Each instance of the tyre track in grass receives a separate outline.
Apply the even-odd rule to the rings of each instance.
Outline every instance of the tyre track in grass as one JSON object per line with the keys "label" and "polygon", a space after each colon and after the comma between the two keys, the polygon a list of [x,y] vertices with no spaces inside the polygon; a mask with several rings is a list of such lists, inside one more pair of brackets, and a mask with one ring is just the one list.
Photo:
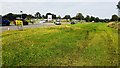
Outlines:
{"label": "tyre track in grass", "polygon": [[[108,49],[109,50],[108,53],[110,56],[109,58],[108,56],[109,63],[114,65],[118,65],[118,48],[117,51],[113,44],[114,42],[113,43],[114,39],[112,37],[114,36],[109,33],[110,32],[104,31],[106,34],[108,39],[107,42],[108,40],[107,46],[109,46]],[[116,58],[117,58],[117,59],[116,60]]]}

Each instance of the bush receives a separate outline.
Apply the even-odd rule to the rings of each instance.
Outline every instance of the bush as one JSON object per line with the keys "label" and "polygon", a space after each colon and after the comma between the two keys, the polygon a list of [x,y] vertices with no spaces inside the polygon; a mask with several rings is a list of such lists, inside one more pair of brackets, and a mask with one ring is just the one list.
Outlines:
{"label": "bush", "polygon": [[109,27],[117,29],[118,27],[118,23],[114,22],[110,22],[106,25]]}
{"label": "bush", "polygon": [[118,30],[120,30],[120,22],[118,23],[117,24]]}
{"label": "bush", "polygon": [[81,20],[80,23],[86,23],[86,21],[85,20]]}
{"label": "bush", "polygon": [[61,22],[70,22],[70,20],[66,20],[65,19],[61,20]]}

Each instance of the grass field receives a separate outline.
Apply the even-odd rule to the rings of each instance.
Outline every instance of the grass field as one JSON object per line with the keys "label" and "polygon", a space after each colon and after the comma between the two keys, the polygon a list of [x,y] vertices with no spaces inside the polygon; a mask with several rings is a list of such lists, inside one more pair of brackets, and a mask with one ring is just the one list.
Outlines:
{"label": "grass field", "polygon": [[114,66],[118,65],[118,31],[115,29],[107,27],[105,23],[89,23],[91,24],[85,23],[87,24],[64,25],[48,27],[25,29],[23,30],[25,31],[10,30],[12,31],[6,31],[2,33],[2,65],[5,66]]}

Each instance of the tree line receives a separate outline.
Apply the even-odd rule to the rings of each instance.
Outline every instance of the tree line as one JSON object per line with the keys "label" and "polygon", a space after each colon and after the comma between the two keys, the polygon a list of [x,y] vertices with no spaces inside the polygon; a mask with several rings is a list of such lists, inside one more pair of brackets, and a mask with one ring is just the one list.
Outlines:
{"label": "tree line", "polygon": [[[59,16],[61,15],[57,16],[54,14],[50,13],[46,13],[46,15],[41,15],[40,12],[36,12],[35,15],[29,14],[25,14],[24,12],[21,16],[21,14],[17,14],[9,13],[3,16],[1,14],[0,16],[2,19],[6,19],[12,21],[16,19],[18,17],[22,18],[21,17],[23,18],[21,19],[47,19],[47,15],[52,15],[52,18],[55,19],[68,19],[73,20],[71,19],[81,20],[85,20],[87,22],[93,22],[91,21],[98,22],[105,22],[116,21],[120,21],[120,19],[117,15],[113,14],[115,15],[112,15],[111,19],[101,19],[98,17],[91,16],[87,15],[85,18],[82,13],[77,13],[76,16],[72,17],[70,15],[66,15],[63,17]],[[119,10],[120,10],[120,0],[117,5],[116,5]],[[22,11],[21,10],[21,12],[22,12]]]}
{"label": "tree line", "polygon": [[[85,18],[82,13],[77,13],[76,16],[72,17],[70,15],[66,15],[63,17],[59,16],[61,15],[58,16],[54,14],[50,13],[46,13],[46,15],[41,15],[40,12],[36,12],[35,15],[29,14],[25,14],[24,12],[21,16],[21,14],[17,14],[9,13],[3,16],[1,14],[0,16],[2,19],[6,19],[12,21],[16,19],[18,17],[22,18],[21,17],[23,18],[21,19],[47,19],[48,14],[49,15],[52,15],[52,18],[55,19],[66,19],[73,20],[71,19],[81,20],[85,20],[87,22],[93,22],[91,21],[98,22],[105,22],[116,21],[120,21],[120,19],[117,15],[113,14],[115,15],[112,15],[111,19],[101,19],[98,17],[91,16],[87,15]],[[116,5],[119,11],[120,9],[120,0],[117,5]],[[21,10],[21,12],[22,12],[22,11]]]}
{"label": "tree line", "polygon": [[77,13],[76,16],[72,17],[70,15],[66,15],[63,17],[59,16],[61,15],[58,16],[54,14],[50,13],[46,13],[46,15],[41,15],[40,12],[36,12],[35,15],[27,14],[24,13],[21,15],[21,14],[17,14],[9,13],[1,17],[4,19],[6,19],[12,21],[16,19],[18,17],[20,17],[21,19],[21,16],[22,16],[22,19],[47,19],[47,15],[52,15],[52,18],[55,19],[66,19],[73,20],[71,19],[80,20],[85,20],[87,22],[93,22],[91,21],[98,22],[103,22],[116,21],[120,21],[120,18],[116,15],[112,15],[111,19],[101,19],[98,17],[91,16],[87,15],[85,18],[82,13]]}

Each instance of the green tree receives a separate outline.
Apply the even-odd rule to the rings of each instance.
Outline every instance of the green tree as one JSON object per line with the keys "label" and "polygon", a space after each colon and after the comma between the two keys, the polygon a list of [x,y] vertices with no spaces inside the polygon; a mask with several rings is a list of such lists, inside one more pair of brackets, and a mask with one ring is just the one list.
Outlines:
{"label": "green tree", "polygon": [[30,14],[29,15],[28,14],[26,18],[30,20],[32,18],[36,18]]}
{"label": "green tree", "polygon": [[57,19],[61,19],[61,18],[60,14],[57,18]]}
{"label": "green tree", "polygon": [[27,15],[26,19],[27,18],[29,20],[32,18],[31,15]]}
{"label": "green tree", "polygon": [[27,16],[27,14],[22,14],[22,19],[25,19]]}
{"label": "green tree", "polygon": [[91,16],[90,21],[90,22],[95,21],[95,17]]}
{"label": "green tree", "polygon": [[55,14],[52,14],[52,18],[55,19],[57,18]]}
{"label": "green tree", "polygon": [[40,19],[41,18],[41,14],[38,12],[36,12],[35,17],[36,18]]}
{"label": "green tree", "polygon": [[43,14],[42,17],[44,20],[46,18]]}
{"label": "green tree", "polygon": [[71,21],[71,16],[70,15],[66,15],[62,18],[65,19],[66,19],[67,23],[70,19]]}
{"label": "green tree", "polygon": [[95,19],[95,22],[100,22],[100,20],[97,16]]}
{"label": "green tree", "polygon": [[85,22],[90,22],[90,16],[88,14],[85,19],[87,21]]}
{"label": "green tree", "polygon": [[[15,19],[16,17],[13,13],[9,13],[7,14],[2,17],[3,19],[7,19],[11,21]],[[20,17],[21,17],[21,16],[20,15]]]}
{"label": "green tree", "polygon": [[83,13],[77,13],[76,18],[78,20],[83,20],[84,18],[85,17],[81,14]]}
{"label": "green tree", "polygon": [[111,21],[118,21],[119,17],[118,16],[114,14],[113,16],[112,14],[112,18]]}
{"label": "green tree", "polygon": [[72,17],[70,15],[66,15],[62,18],[65,19],[70,19]]}

